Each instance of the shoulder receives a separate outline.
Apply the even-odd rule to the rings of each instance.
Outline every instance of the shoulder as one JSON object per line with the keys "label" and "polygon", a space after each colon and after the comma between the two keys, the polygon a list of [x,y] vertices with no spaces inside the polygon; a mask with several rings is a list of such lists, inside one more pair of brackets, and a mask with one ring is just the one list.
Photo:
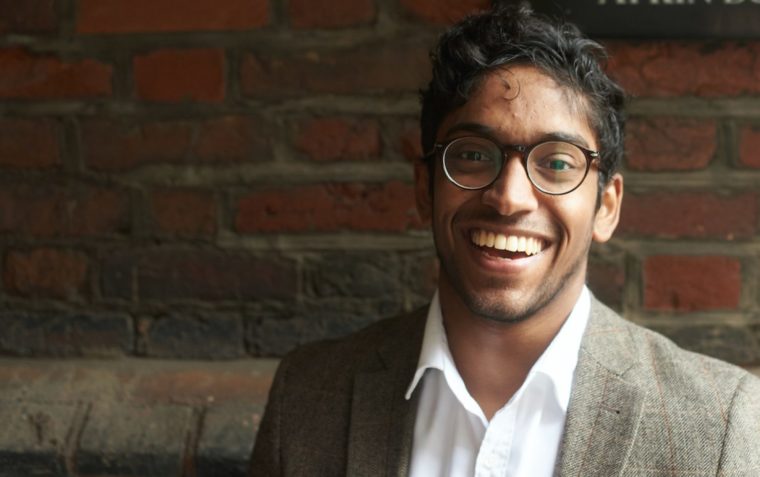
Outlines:
{"label": "shoulder", "polygon": [[661,334],[626,320],[597,301],[594,306],[596,317],[590,332],[604,334],[605,330],[617,336],[605,344],[615,347],[618,357],[632,364],[623,371],[625,378],[635,382],[651,396],[656,396],[667,402],[693,405],[700,409],[718,411],[726,420],[737,402],[738,395],[748,392],[760,393],[760,379],[740,367],[708,356],[683,349],[671,340]]}
{"label": "shoulder", "polygon": [[279,377],[303,384],[320,383],[334,387],[339,386],[340,382],[348,378],[358,370],[371,370],[384,364],[380,358],[382,350],[389,347],[400,349],[412,348],[419,344],[426,315],[426,309],[419,309],[413,312],[381,320],[365,328],[344,337],[319,341],[301,346],[290,352],[282,359],[278,372]]}

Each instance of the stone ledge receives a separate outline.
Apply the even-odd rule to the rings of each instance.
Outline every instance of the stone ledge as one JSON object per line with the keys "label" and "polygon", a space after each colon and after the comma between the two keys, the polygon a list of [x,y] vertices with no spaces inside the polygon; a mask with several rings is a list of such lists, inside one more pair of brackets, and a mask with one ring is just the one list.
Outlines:
{"label": "stone ledge", "polygon": [[4,424],[0,434],[0,477],[25,477],[31,475],[86,477],[134,476],[149,477],[186,476],[244,476],[277,361],[262,359],[211,362],[146,360],[130,358],[116,361],[0,359],[0,419]]}
{"label": "stone ledge", "polygon": [[[112,361],[96,360],[46,360],[0,358],[0,461],[0,477],[26,477],[32,475],[72,477],[113,477],[120,476],[165,477],[244,476],[277,361],[270,359],[255,359],[217,362],[152,360],[132,358]],[[748,369],[760,377],[760,368]]]}

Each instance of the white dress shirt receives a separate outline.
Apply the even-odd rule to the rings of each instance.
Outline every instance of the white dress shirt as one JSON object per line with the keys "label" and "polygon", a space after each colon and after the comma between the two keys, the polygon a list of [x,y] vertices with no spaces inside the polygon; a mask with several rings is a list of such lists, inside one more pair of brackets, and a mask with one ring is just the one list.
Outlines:
{"label": "white dress shirt", "polygon": [[588,319],[590,308],[590,295],[588,289],[584,287],[571,313],[553,340],[531,369],[525,381],[505,406],[498,410],[489,423],[480,407],[468,391],[455,365],[448,345],[443,323],[438,293],[433,297],[428,314],[420,356],[416,372],[406,394],[408,400],[417,386],[422,386],[415,424],[410,477],[548,477],[552,476],[565,421],[580,344]]}

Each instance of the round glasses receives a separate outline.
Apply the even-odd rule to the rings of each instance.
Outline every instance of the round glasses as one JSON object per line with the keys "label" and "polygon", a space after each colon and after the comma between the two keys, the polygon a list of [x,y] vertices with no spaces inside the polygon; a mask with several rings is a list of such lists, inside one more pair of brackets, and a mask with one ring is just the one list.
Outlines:
{"label": "round glasses", "polygon": [[435,144],[433,153],[441,152],[443,169],[449,181],[464,189],[476,190],[488,187],[498,178],[510,151],[520,154],[522,163],[529,179],[535,188],[544,193],[552,195],[568,194],[580,186],[588,173],[591,163],[599,158],[599,153],[568,142],[560,141],[548,141],[528,146],[516,145],[501,145],[485,137],[474,136],[470,137],[460,137],[447,142]]}

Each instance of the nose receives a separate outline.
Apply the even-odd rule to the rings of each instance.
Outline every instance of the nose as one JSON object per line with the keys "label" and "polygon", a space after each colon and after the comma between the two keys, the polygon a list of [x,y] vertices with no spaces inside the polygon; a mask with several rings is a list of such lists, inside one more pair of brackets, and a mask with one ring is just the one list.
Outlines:
{"label": "nose", "polygon": [[485,189],[482,197],[483,203],[490,206],[502,215],[507,216],[534,210],[538,207],[537,192],[530,180],[519,156],[511,155],[506,161],[495,182]]}

